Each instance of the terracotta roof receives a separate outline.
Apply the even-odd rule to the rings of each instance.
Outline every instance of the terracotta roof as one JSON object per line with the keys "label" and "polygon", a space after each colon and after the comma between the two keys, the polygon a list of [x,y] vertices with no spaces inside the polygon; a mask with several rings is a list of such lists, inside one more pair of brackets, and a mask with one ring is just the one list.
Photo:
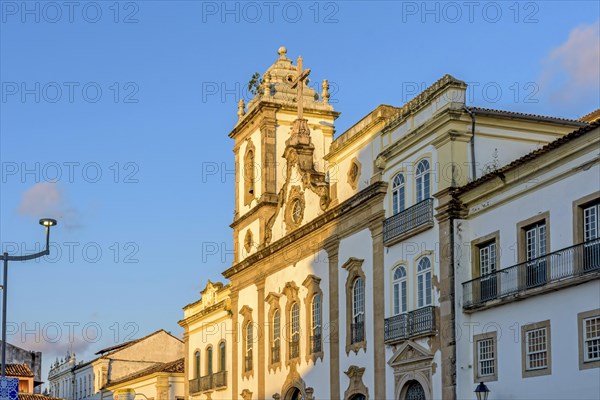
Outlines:
{"label": "terracotta roof", "polygon": [[62,400],[59,398],[53,397],[40,394],[33,394],[19,393],[18,395],[18,399],[21,400]]}
{"label": "terracotta roof", "polygon": [[105,386],[109,387],[112,386],[135,379],[146,376],[161,372],[170,373],[184,373],[184,358],[181,358],[174,361],[165,363],[157,363],[150,367],[129,375],[114,381],[110,382]]}
{"label": "terracotta roof", "polygon": [[468,191],[489,181],[498,176],[501,176],[510,170],[522,165],[531,160],[541,156],[563,145],[600,127],[600,121],[596,122],[578,129],[548,144],[541,148],[531,152],[524,156],[497,170],[482,176],[476,180],[454,190],[454,193],[459,195]]}
{"label": "terracotta roof", "polygon": [[12,377],[34,377],[34,375],[30,368],[27,364],[7,364],[6,367],[6,375]]}
{"label": "terracotta roof", "polygon": [[588,122],[586,123],[591,123],[599,119],[600,119],[600,108],[587,114],[580,118],[579,117],[579,121]]}
{"label": "terracotta roof", "polygon": [[511,111],[493,109],[478,107],[468,107],[469,110],[477,113],[481,113],[494,114],[499,116],[503,116],[517,118],[524,118],[529,119],[544,120],[549,122],[553,122],[566,123],[578,125],[582,125],[585,123],[580,120],[549,116]]}

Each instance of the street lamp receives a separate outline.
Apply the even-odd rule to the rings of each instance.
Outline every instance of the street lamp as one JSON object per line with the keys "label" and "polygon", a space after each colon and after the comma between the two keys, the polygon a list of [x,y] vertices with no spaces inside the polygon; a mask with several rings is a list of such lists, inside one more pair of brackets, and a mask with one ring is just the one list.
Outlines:
{"label": "street lamp", "polygon": [[2,288],[3,292],[2,315],[2,351],[1,360],[2,364],[1,371],[1,377],[4,378],[6,371],[6,328],[7,320],[6,316],[7,310],[7,289],[8,267],[8,261],[25,261],[34,259],[45,256],[50,254],[49,245],[50,227],[57,225],[57,221],[49,218],[44,218],[39,220],[39,224],[45,227],[46,231],[46,243],[45,250],[30,255],[20,256],[9,256],[7,252],[3,253],[0,259],[4,261],[3,280],[3,284]]}
{"label": "street lamp", "polygon": [[474,391],[478,400],[487,400],[490,391],[486,385],[482,382],[481,381]]}

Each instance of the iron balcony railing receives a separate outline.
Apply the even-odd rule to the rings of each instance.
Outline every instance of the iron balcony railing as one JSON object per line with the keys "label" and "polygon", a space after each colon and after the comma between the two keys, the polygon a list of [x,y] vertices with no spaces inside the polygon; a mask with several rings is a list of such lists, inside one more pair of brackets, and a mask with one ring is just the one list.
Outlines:
{"label": "iron balcony railing", "polygon": [[189,380],[189,392],[192,393],[196,393],[200,392],[200,378],[197,378]]}
{"label": "iron balcony railing", "polygon": [[310,346],[311,354],[319,353],[322,352],[322,337],[320,333],[309,337],[311,338],[310,339]]}
{"label": "iron balcony railing", "polygon": [[508,267],[463,283],[463,307],[468,308],[482,305],[489,301],[507,297],[519,293],[524,293],[535,288],[540,288],[550,283],[563,281],[590,273],[600,272],[600,237],[593,240],[556,251],[537,258]]}
{"label": "iron balcony railing", "polygon": [[383,233],[385,243],[418,228],[423,226],[433,224],[433,198],[428,198],[388,218],[384,222],[384,226]]}
{"label": "iron balcony railing", "polygon": [[280,345],[276,345],[271,348],[271,363],[274,364],[279,363],[280,361]]}
{"label": "iron balcony railing", "polygon": [[249,372],[253,370],[253,357],[251,356],[246,356],[244,359],[245,363],[244,368],[245,366],[245,372]]}
{"label": "iron balcony railing", "polygon": [[299,357],[299,339],[296,339],[289,342],[289,357],[290,359],[294,359]]}
{"label": "iron balcony railing", "polygon": [[364,322],[356,322],[351,324],[351,343],[356,343],[363,342],[365,337],[365,329]]}
{"label": "iron balcony railing", "polygon": [[204,376],[199,379],[199,391],[205,391],[212,390],[225,387],[227,386],[227,371],[220,371],[215,373]]}
{"label": "iron balcony railing", "polygon": [[432,306],[428,306],[406,313],[401,314],[385,319],[384,330],[384,339],[386,342],[390,342],[407,339],[422,334],[434,332],[436,328],[435,319],[435,308]]}

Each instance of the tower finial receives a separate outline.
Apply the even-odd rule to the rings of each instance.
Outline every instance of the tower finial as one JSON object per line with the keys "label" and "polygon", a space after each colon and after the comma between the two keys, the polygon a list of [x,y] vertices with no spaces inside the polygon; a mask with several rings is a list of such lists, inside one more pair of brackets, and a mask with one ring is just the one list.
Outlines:
{"label": "tower finial", "polygon": [[322,83],[322,92],[321,96],[322,98],[324,103],[327,104],[329,103],[330,94],[329,91],[329,85],[328,80],[324,79]]}
{"label": "tower finial", "polygon": [[286,58],[287,51],[286,47],[282,46],[278,49],[279,58],[283,60],[287,59],[287,56]]}
{"label": "tower finial", "polygon": [[237,114],[239,119],[241,119],[245,114],[245,103],[243,99],[244,98],[241,98],[238,103],[238,110]]}

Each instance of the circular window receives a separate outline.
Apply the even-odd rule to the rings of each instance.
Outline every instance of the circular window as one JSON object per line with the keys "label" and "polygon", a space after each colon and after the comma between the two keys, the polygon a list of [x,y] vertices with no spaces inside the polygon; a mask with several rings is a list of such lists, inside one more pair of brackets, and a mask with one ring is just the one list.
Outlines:
{"label": "circular window", "polygon": [[300,223],[302,219],[302,205],[300,200],[296,199],[293,203],[292,208],[292,219],[295,224],[300,224]]}

